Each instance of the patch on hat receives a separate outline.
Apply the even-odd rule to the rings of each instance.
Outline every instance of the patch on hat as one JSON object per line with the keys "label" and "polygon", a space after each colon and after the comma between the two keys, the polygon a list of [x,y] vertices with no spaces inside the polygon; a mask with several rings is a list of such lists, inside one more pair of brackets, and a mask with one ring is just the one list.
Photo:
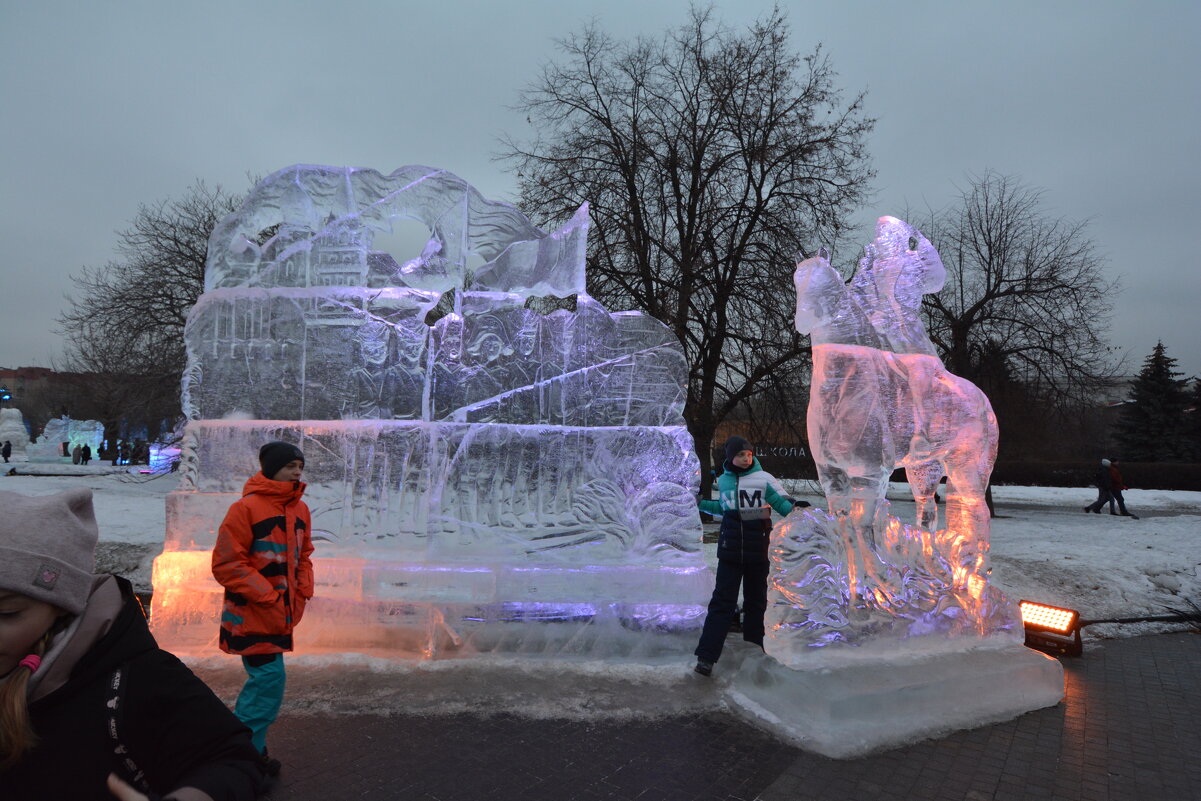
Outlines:
{"label": "patch on hat", "polygon": [[33,581],[34,586],[49,590],[53,590],[60,574],[59,570],[48,564],[42,564],[39,568],[36,576]]}

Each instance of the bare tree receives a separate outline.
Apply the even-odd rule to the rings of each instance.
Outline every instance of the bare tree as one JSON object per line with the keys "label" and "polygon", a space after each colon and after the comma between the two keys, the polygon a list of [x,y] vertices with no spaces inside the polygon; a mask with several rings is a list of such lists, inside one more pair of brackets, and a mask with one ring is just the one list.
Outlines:
{"label": "bare tree", "polygon": [[667,324],[681,341],[691,368],[685,414],[702,465],[709,465],[713,430],[731,412],[774,390],[782,398],[799,385],[809,346],[792,328],[794,298],[790,278],[796,252],[820,242],[833,243],[844,228],[844,219],[863,200],[873,173],[867,161],[865,139],[875,122],[864,114],[862,93],[844,105],[829,60],[819,48],[803,58],[789,48],[789,25],[779,8],[741,33],[715,22],[711,9],[693,8],[686,24],[658,38],[616,42],[592,25],[558,43],[564,60],[546,65],[539,79],[522,94],[520,106],[539,135],[528,144],[505,138],[503,157],[517,168],[522,208],[546,221],[565,218],[583,201],[590,203],[589,293],[611,308],[642,310]]}
{"label": "bare tree", "polygon": [[1036,396],[1069,405],[1087,396],[1099,380],[1114,371],[1105,335],[1117,283],[1105,277],[1084,223],[1050,215],[1042,206],[1042,192],[1013,177],[987,172],[971,178],[956,204],[923,227],[941,254],[948,275],[942,292],[925,296],[923,308],[927,329],[949,370],[979,384],[990,396],[1002,385],[1017,383]]}
{"label": "bare tree", "polygon": [[203,290],[208,238],[217,222],[238,207],[243,199],[197,180],[182,197],[140,206],[129,228],[118,232],[118,259],[99,268],[84,267],[73,279],[76,288],[58,322],[67,342],[60,368],[87,375],[87,407],[109,428],[123,418],[153,421],[178,414],[180,378],[186,361],[183,334],[187,314]]}

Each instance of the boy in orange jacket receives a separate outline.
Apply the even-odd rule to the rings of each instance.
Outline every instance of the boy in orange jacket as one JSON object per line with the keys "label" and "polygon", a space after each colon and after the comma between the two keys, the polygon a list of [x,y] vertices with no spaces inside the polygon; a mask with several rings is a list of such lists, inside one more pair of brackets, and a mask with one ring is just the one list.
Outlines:
{"label": "boy in orange jacket", "polygon": [[263,445],[258,455],[262,470],[249,478],[243,489],[243,497],[231,505],[220,527],[212,558],[212,574],[225,589],[218,645],[224,652],[241,655],[248,678],[236,701],[234,714],[248,727],[268,773],[277,776],[281,764],[268,756],[265,739],[268,727],[278,716],[286,684],[282,652],[293,650],[293,631],[314,591],[310,511],[301,498],[306,485],[300,481],[305,462],[303,453],[294,444],[277,441]]}

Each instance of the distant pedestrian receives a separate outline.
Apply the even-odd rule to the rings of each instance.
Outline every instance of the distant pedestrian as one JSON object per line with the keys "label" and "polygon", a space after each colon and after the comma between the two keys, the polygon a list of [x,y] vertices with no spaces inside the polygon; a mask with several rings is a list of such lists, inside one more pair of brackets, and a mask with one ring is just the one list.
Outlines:
{"label": "distant pedestrian", "polygon": [[1094,484],[1098,490],[1098,497],[1093,503],[1082,508],[1087,512],[1100,513],[1100,509],[1112,500],[1112,479],[1109,469],[1112,462],[1108,459],[1101,459],[1100,466],[1094,475]]}
{"label": "distant pedestrian", "polygon": [[718,478],[719,500],[700,500],[699,505],[702,512],[722,517],[717,551],[718,563],[716,582],[699,642],[696,648],[696,672],[708,677],[721,654],[726,637],[736,619],[740,584],[744,600],[742,628],[743,639],[761,647],[765,633],[764,619],[767,603],[767,583],[770,567],[768,548],[772,528],[771,511],[786,515],[809,504],[786,497],[774,476],[762,469],[749,442],[742,437],[733,436],[724,444],[725,458],[722,474]]}
{"label": "distant pedestrian", "polygon": [[1136,519],[1138,517],[1127,511],[1122,492],[1129,487],[1124,484],[1124,480],[1117,466],[1119,463],[1119,459],[1111,459],[1109,469],[1111,483],[1110,514],[1118,514],[1114,509],[1115,500],[1120,512],[1120,516],[1130,516]]}
{"label": "distant pedestrian", "polygon": [[11,441],[6,440],[0,448],[0,455],[2,455],[4,462],[8,464],[12,451],[12,446]]}
{"label": "distant pedestrian", "polygon": [[81,464],[82,452],[81,445],[77,444],[71,449],[71,455],[72,463],[76,465]]}
{"label": "distant pedestrian", "polygon": [[266,732],[278,715],[285,690],[284,652],[293,651],[293,632],[314,592],[310,512],[302,497],[306,485],[300,481],[306,463],[302,451],[291,443],[275,441],[262,446],[259,453],[261,471],[248,478],[241,498],[231,505],[219,529],[212,557],[212,574],[225,589],[218,643],[223,652],[240,655],[248,677],[235,703],[234,714],[251,730],[253,743],[259,751],[262,766],[271,776],[280,773],[280,762],[267,756]]}
{"label": "distant pedestrian", "polygon": [[85,443],[81,449],[81,464],[86,465],[88,464],[92,456],[92,451],[89,444]]}

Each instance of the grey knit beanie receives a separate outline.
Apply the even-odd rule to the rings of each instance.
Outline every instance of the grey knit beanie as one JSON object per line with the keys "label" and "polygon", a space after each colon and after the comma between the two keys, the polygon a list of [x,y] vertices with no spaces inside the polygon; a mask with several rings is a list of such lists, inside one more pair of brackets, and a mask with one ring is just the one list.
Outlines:
{"label": "grey knit beanie", "polygon": [[98,530],[94,515],[91,489],[78,488],[51,495],[31,496],[0,490],[0,589],[16,593],[49,603],[74,614],[84,611],[91,590]]}

